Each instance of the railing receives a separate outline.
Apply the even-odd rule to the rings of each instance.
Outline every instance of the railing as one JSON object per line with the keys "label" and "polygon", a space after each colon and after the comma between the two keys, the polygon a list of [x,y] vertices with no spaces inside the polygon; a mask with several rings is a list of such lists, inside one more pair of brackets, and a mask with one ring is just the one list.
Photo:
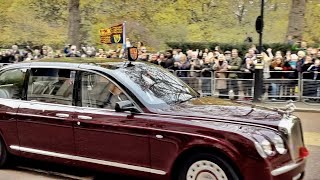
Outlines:
{"label": "railing", "polygon": [[320,104],[320,72],[305,72],[301,74],[301,93],[302,101],[306,103],[315,103]]}
{"label": "railing", "polygon": [[[203,72],[200,70],[180,70],[172,72],[177,76],[204,96],[214,96],[222,98],[235,99],[244,99],[248,100],[252,99],[254,91],[254,73],[249,72],[237,71],[211,72],[206,74],[208,76],[203,76]],[[263,73],[270,73],[270,78],[264,80],[262,100],[266,102],[270,101],[279,102],[287,102],[287,100],[301,101],[307,103],[320,104],[320,73],[305,72],[301,74],[294,71],[271,71]],[[316,79],[310,79],[310,74],[319,74]]]}
{"label": "railing", "polygon": [[200,93],[204,96],[211,96],[214,89],[215,82],[214,81],[214,75],[212,71],[191,70],[190,70],[179,70],[175,71],[175,73],[176,77],[177,76],[191,87]]}

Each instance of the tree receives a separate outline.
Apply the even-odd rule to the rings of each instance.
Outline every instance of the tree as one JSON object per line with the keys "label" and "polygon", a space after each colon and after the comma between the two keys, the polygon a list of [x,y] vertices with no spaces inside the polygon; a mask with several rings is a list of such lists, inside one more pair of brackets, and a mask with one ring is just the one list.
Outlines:
{"label": "tree", "polygon": [[287,36],[291,36],[296,40],[301,40],[304,29],[305,22],[304,17],[306,9],[306,0],[292,0],[292,3],[289,15],[289,23],[288,27]]}
{"label": "tree", "polygon": [[81,19],[80,14],[80,8],[79,10],[80,4],[80,0],[69,0],[69,7],[68,5],[69,12],[69,16],[68,39],[68,43],[74,45],[75,45],[78,47],[80,47],[80,23]]}

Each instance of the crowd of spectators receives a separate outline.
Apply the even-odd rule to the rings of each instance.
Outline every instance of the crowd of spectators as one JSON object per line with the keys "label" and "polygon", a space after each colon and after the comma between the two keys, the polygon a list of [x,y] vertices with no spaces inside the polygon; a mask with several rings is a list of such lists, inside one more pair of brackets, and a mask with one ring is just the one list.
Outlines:
{"label": "crowd of spectators", "polygon": [[[216,81],[215,88],[219,93],[221,98],[229,98],[228,95],[232,91],[235,98],[239,98],[239,91],[241,90],[247,98],[252,97],[252,93],[253,81],[244,81],[247,79],[253,79],[255,67],[258,60],[257,56],[258,50],[254,45],[249,49],[245,55],[241,56],[237,49],[222,51],[219,46],[212,50],[208,49],[200,50],[187,50],[185,53],[178,49],[170,50],[163,52],[149,53],[146,47],[141,42],[138,47],[139,53],[138,60],[152,63],[176,72],[178,77],[184,78],[192,86],[196,89],[200,89],[203,94],[211,94],[212,86],[210,78],[215,72]],[[310,81],[305,81],[303,87],[303,96],[319,97],[320,87],[320,81],[311,81],[313,80],[320,80],[320,49],[307,46],[306,42],[302,42],[300,48],[295,52],[288,51],[284,52],[279,51],[275,51],[269,48],[262,53],[264,76],[266,86],[264,92],[269,94],[270,98],[275,99],[280,97],[280,89],[282,89],[282,95],[292,99],[294,97],[298,83],[297,78],[301,77]],[[122,58],[124,54],[122,49],[105,51],[104,49],[97,49],[92,46],[83,46],[78,50],[76,46],[72,45],[65,46],[63,50],[54,50],[48,46],[37,47],[32,49],[28,46],[20,50],[17,45],[13,45],[11,49],[3,50],[0,53],[0,63],[11,63],[23,61],[30,61],[45,58],[77,57],[114,58]],[[292,80],[280,83],[281,79]],[[238,79],[243,80],[240,84]]]}

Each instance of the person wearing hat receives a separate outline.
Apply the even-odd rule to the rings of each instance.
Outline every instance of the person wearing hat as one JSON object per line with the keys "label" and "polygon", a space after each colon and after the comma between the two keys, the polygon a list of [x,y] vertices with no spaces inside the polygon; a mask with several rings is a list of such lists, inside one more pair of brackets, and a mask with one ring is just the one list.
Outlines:
{"label": "person wearing hat", "polygon": [[229,64],[230,64],[231,58],[231,51],[225,51],[224,54],[226,59]]}

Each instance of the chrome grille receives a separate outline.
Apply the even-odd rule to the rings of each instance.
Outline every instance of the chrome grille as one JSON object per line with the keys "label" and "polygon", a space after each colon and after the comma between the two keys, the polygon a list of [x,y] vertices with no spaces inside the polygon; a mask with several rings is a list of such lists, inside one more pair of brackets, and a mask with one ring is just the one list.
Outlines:
{"label": "chrome grille", "polygon": [[290,116],[283,117],[283,118],[279,124],[279,130],[283,132],[287,137],[287,142],[292,160],[296,161],[299,160],[299,151],[300,147],[304,147],[304,143],[303,136],[302,127],[300,119],[294,116],[290,115]]}

